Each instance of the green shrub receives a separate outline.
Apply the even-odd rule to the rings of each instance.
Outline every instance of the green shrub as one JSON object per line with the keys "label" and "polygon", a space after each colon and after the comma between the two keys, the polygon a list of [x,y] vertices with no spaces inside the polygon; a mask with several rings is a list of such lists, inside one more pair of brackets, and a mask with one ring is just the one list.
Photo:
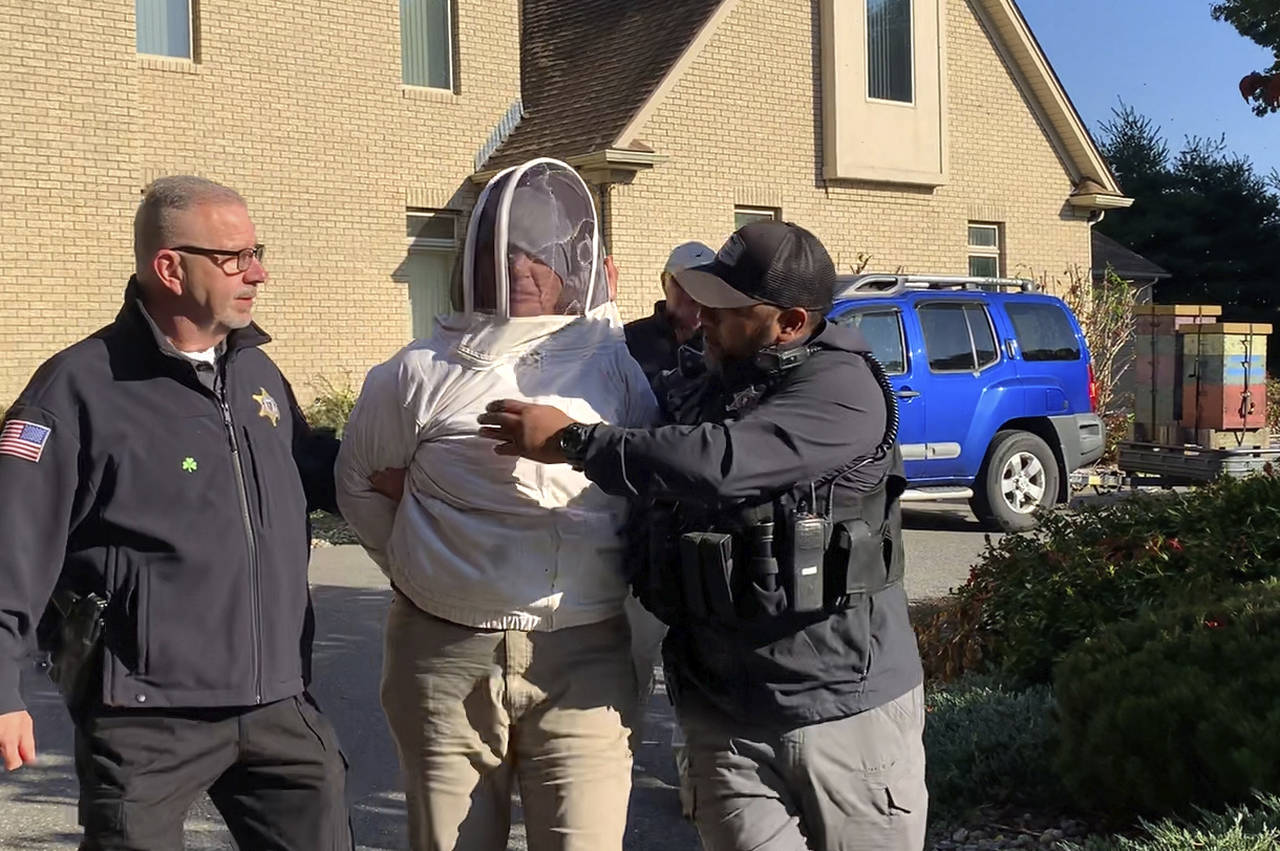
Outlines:
{"label": "green shrub", "polygon": [[1265,796],[1253,807],[1240,806],[1221,813],[1202,812],[1191,824],[1166,820],[1156,824],[1143,823],[1143,836],[1136,838],[1110,837],[1094,837],[1082,845],[1066,844],[1067,851],[1189,851],[1273,851],[1280,846],[1280,798]]}
{"label": "green shrub", "polygon": [[331,428],[340,438],[358,397],[358,392],[347,383],[337,387],[327,379],[321,379],[318,383],[319,391],[304,413],[312,428]]}
{"label": "green shrub", "polygon": [[926,767],[931,813],[945,817],[988,805],[1045,806],[1054,807],[1064,799],[1064,791],[1050,768],[1058,741],[1053,714],[1053,697],[1047,686],[1036,686],[1024,691],[1012,691],[990,678],[967,677],[952,685],[929,691],[926,698],[927,723],[925,727]]}
{"label": "green shrub", "polygon": [[342,517],[323,511],[315,511],[309,515],[311,530],[311,536],[313,544],[332,546],[347,544],[358,544],[360,540]]}
{"label": "green shrub", "polygon": [[1193,805],[1214,807],[1246,801],[1253,792],[1280,793],[1280,600],[1280,582],[1272,581],[1233,589],[1218,598],[1152,612],[1100,631],[1068,654],[1055,671],[1055,693],[1059,708],[1061,743],[1058,765],[1064,783],[1082,805],[1117,814],[1162,815],[1183,812]]}
{"label": "green shrub", "polygon": [[[1196,596],[1224,584],[1243,583],[1280,575],[1280,477],[1265,473],[1245,479],[1224,479],[1185,494],[1138,495],[1103,507],[1087,507],[1076,513],[1048,513],[1037,533],[1006,536],[988,547],[966,584],[957,590],[955,611],[937,616],[955,623],[946,636],[949,646],[963,648],[964,670],[1001,670],[1007,677],[1026,682],[1049,682],[1054,662],[1072,646],[1102,626],[1130,618],[1145,608]],[[925,641],[926,653],[936,648]]]}

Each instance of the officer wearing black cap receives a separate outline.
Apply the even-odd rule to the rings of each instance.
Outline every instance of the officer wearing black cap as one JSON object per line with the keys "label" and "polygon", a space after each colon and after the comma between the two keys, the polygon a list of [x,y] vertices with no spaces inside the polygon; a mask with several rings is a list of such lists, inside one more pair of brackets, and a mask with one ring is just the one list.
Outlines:
{"label": "officer wearing black cap", "polygon": [[903,558],[898,498],[904,487],[896,444],[896,408],[886,379],[857,330],[825,323],[836,277],[832,260],[816,236],[788,222],[751,223],[734,234],[711,263],[677,272],[677,281],[701,307],[707,368],[673,389],[665,401],[672,425],[645,430],[575,423],[555,408],[499,400],[480,419],[502,454],[575,465],[607,492],[633,496],[645,539],[633,584],[642,601],[671,627],[664,649],[667,678],[687,740],[695,822],[708,851],[834,849],[917,850],[923,847],[927,796],[924,779],[922,670],[902,584]]}

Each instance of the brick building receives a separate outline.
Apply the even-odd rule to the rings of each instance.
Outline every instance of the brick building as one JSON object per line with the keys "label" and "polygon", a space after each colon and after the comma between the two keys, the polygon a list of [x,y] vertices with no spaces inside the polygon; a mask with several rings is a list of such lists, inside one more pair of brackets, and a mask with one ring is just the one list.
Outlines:
{"label": "brick building", "polygon": [[113,318],[129,273],[132,212],[146,183],[165,173],[197,173],[229,183],[248,197],[272,276],[260,298],[258,320],[276,339],[269,349],[305,399],[320,380],[358,385],[366,368],[390,355],[447,303],[448,271],[479,183],[497,168],[537,154],[567,158],[599,189],[608,243],[623,272],[620,305],[630,318],[648,311],[667,249],[689,238],[717,244],[742,220],[775,215],[804,224],[823,238],[844,270],[870,255],[870,269],[1059,277],[1068,266],[1090,268],[1090,217],[1127,204],[1012,0],[399,0],[302,3],[295,0],[68,0],[56,3],[0,2],[0,297],[0,404],[14,396],[41,360]]}

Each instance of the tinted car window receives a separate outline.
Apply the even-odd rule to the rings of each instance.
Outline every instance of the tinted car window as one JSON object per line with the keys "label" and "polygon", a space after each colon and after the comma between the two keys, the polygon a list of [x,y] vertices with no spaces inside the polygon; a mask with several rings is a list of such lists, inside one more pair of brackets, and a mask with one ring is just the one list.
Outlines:
{"label": "tinted car window", "polygon": [[976,305],[965,305],[965,312],[972,336],[977,357],[978,368],[982,368],[994,363],[999,359],[997,346],[989,318],[984,307]]}
{"label": "tinted car window", "polygon": [[897,310],[889,309],[850,312],[834,320],[839,324],[846,324],[860,329],[871,348],[873,354],[888,374],[897,375],[906,373],[906,364],[900,315]]}
{"label": "tinted car window", "polygon": [[918,310],[922,326],[930,369],[937,372],[954,371],[966,371],[975,369],[975,361],[965,304],[932,304],[919,306]]}
{"label": "tinted car window", "polygon": [[1024,303],[1014,302],[1004,305],[1014,327],[1024,361],[1068,361],[1081,359],[1081,350],[1072,325],[1062,307],[1051,303]]}
{"label": "tinted car window", "polygon": [[999,361],[999,351],[985,306],[979,303],[922,305],[919,309],[931,370],[938,372],[966,371],[984,368]]}

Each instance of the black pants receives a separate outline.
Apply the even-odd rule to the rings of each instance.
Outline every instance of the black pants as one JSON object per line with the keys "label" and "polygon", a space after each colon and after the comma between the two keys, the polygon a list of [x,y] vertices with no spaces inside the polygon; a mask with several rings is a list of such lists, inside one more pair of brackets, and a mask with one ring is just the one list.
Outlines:
{"label": "black pants", "polygon": [[76,769],[80,784],[80,820],[86,832],[79,851],[181,851],[184,818],[198,795],[207,790],[241,851],[348,851],[353,848],[344,796],[346,764],[333,731],[309,696],[303,695],[259,707],[200,710],[136,710],[96,708],[78,714],[76,729]]}

